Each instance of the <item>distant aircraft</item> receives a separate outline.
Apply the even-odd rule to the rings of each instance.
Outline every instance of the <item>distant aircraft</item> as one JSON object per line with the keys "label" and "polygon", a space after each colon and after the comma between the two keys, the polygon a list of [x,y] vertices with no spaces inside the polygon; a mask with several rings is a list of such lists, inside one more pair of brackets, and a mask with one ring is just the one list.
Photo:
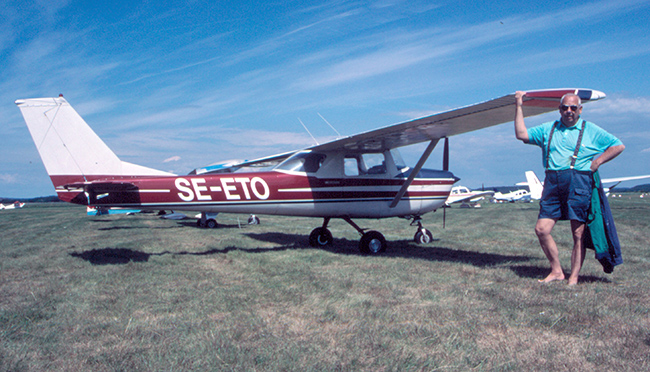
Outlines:
{"label": "distant aircraft", "polygon": [[87,208],[87,215],[92,216],[106,215],[123,214],[134,214],[142,211],[139,209],[133,209],[113,208],[89,206]]}
{"label": "distant aircraft", "polygon": [[3,210],[8,209],[6,210],[13,209],[17,209],[21,208],[26,204],[21,202],[15,201],[17,202],[15,202],[11,204],[5,205],[1,203],[0,204],[0,210]]}
{"label": "distant aircraft", "polygon": [[449,206],[454,203],[473,204],[483,199],[487,196],[492,196],[495,192],[491,190],[485,191],[470,191],[468,187],[462,186],[453,186],[445,204]]}
{"label": "distant aircraft", "polygon": [[[200,168],[187,175],[178,175],[124,162],[100,139],[63,97],[16,100],[59,198],[64,201],[98,207],[115,207],[156,210],[202,211],[201,225],[205,224],[206,214],[219,212],[316,217],[323,218],[323,224],[310,232],[309,241],[312,246],[326,246],[334,240],[327,224],[334,218],[341,218],[356,229],[361,236],[359,246],[361,253],[376,254],[386,250],[386,240],[380,232],[359,227],[352,219],[399,217],[410,219],[417,228],[414,239],[418,243],[430,242],[433,234],[421,225],[421,216],[444,205],[457,178],[448,169],[449,160],[448,137],[512,121],[515,103],[514,93],[503,97],[354,135],[304,149],[238,163],[221,163],[214,169]],[[605,93],[586,89],[556,89],[550,90],[528,91],[524,99],[525,116],[531,116],[557,110],[560,98],[567,93],[577,93],[584,102],[605,98]],[[427,147],[414,167],[405,166],[397,148],[427,141]],[[424,164],[440,139],[444,139],[442,170],[423,169]],[[242,169],[276,164],[272,170],[256,172],[237,172]]]}
{"label": "distant aircraft", "polygon": [[492,202],[509,202],[513,203],[519,201],[527,202],[531,202],[531,198],[532,198],[531,194],[528,190],[522,189],[517,190],[506,193],[496,192],[492,197]]}
{"label": "distant aircraft", "polygon": [[[528,171],[524,173],[526,174],[527,182],[518,183],[517,185],[527,185],[530,190],[532,199],[540,200],[543,188],[543,182],[541,182],[533,171]],[[634,176],[614,178],[605,178],[601,179],[601,184],[616,183],[612,186],[603,188],[607,195],[617,186],[622,182],[627,181],[643,179],[650,178],[650,175],[644,175],[640,176]]]}

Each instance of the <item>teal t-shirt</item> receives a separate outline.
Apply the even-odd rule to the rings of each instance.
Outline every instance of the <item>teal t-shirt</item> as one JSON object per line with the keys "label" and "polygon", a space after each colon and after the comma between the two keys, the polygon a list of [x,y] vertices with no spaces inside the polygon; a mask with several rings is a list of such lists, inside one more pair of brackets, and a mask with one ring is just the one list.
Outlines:
{"label": "teal t-shirt", "polygon": [[[550,156],[548,166],[548,170],[561,170],[570,169],[571,160],[576,146],[581,126],[585,125],[583,136],[574,169],[582,171],[589,171],[593,158],[600,154],[610,147],[623,144],[620,140],[603,129],[594,124],[583,119],[579,119],[578,123],[571,127],[566,127],[560,120],[552,136],[550,150]],[[547,144],[551,129],[556,122],[548,122],[528,129],[529,143],[538,146],[542,148],[543,164],[546,165],[547,148]]]}

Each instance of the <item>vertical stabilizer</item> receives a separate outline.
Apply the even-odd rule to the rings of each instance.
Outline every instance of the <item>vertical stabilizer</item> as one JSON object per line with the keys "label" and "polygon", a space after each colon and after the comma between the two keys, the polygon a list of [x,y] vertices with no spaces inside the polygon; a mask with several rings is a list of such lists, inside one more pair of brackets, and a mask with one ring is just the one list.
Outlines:
{"label": "vertical stabilizer", "polygon": [[19,100],[15,102],[20,109],[46,169],[56,187],[75,182],[81,182],[109,178],[161,176],[173,174],[121,161],[113,151],[106,145],[62,96],[54,98],[44,98]]}
{"label": "vertical stabilizer", "polygon": [[543,186],[533,171],[526,171],[525,173],[527,181],[531,195],[531,198],[537,200],[541,199],[543,188]]}

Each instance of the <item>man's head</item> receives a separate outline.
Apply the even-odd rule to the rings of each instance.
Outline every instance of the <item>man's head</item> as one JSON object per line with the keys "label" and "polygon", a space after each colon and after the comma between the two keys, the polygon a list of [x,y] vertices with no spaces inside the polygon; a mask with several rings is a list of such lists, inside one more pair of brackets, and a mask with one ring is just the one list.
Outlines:
{"label": "man's head", "polygon": [[571,127],[577,123],[581,114],[582,110],[581,100],[579,96],[569,93],[571,94],[566,94],[562,97],[559,109],[561,116],[562,121],[566,126]]}

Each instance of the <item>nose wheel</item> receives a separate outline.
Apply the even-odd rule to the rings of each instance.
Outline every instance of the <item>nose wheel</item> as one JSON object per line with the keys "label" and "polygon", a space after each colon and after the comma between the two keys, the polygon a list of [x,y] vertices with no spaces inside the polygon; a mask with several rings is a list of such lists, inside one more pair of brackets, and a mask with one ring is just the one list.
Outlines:
{"label": "nose wheel", "polygon": [[411,223],[412,226],[417,224],[417,230],[414,236],[414,241],[418,244],[426,244],[430,243],[433,239],[433,235],[430,230],[427,229],[422,226],[421,219],[420,217],[415,217]]}

